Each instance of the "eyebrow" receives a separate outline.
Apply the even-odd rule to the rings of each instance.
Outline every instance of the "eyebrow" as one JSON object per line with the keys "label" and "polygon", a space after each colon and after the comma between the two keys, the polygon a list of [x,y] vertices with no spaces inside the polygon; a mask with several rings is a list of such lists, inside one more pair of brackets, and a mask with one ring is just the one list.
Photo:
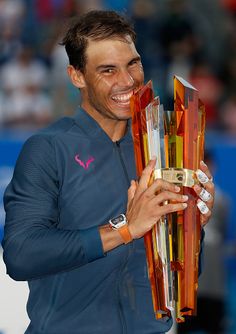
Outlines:
{"label": "eyebrow", "polygon": [[141,57],[140,56],[136,56],[138,57],[135,57],[132,59],[131,60],[128,64],[129,66],[132,62],[137,61],[141,61]]}
{"label": "eyebrow", "polygon": [[[105,64],[103,65],[104,64],[97,66],[96,69],[97,71],[102,70],[113,68],[116,68],[116,65],[112,64]],[[139,56],[132,58],[128,63],[129,66],[132,62],[136,61],[140,61],[142,59],[140,58],[142,57]]]}

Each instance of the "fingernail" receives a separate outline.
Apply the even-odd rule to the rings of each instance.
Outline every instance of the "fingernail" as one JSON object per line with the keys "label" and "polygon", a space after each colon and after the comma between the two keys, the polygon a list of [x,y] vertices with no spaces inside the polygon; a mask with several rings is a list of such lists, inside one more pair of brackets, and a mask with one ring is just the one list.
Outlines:
{"label": "fingernail", "polygon": [[207,166],[205,162],[204,162],[202,159],[200,163],[205,166]]}
{"label": "fingernail", "polygon": [[176,186],[175,187],[175,191],[178,192],[180,191],[180,187]]}
{"label": "fingernail", "polygon": [[206,202],[210,200],[212,198],[211,194],[204,189],[202,189],[202,190],[199,195],[199,196],[202,200]]}
{"label": "fingernail", "polygon": [[205,173],[198,169],[196,172],[197,177],[199,181],[203,184],[207,183],[208,181],[209,183],[209,179]]}
{"label": "fingernail", "polygon": [[182,196],[183,200],[188,200],[188,196],[186,195],[184,195]]}
{"label": "fingernail", "polygon": [[203,201],[199,201],[197,204],[197,206],[202,214],[206,214],[210,211],[209,210],[207,206]]}
{"label": "fingernail", "polygon": [[185,208],[188,206],[187,203],[183,203],[182,205],[184,209]]}

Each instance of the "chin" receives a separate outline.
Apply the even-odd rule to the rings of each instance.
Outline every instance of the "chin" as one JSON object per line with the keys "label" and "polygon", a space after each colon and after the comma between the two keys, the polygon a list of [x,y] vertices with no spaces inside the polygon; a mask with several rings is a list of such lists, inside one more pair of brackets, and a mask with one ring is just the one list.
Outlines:
{"label": "chin", "polygon": [[126,120],[130,118],[131,118],[132,114],[131,113],[130,107],[129,106],[125,108],[124,107],[122,108],[119,106],[115,106],[117,107],[112,107],[110,110],[110,115],[114,117],[111,117],[118,120]]}
{"label": "chin", "polygon": [[130,119],[132,115],[130,109],[129,111],[117,113],[116,114],[117,119],[122,120],[126,120]]}
{"label": "chin", "polygon": [[127,116],[116,118],[120,121],[126,121],[130,119],[131,119],[131,114],[130,116]]}

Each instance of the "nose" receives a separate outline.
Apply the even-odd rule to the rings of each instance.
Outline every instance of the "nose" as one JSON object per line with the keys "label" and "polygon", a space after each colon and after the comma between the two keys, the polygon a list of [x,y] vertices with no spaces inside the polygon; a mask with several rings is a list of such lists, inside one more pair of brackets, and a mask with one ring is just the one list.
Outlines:
{"label": "nose", "polygon": [[134,83],[134,80],[132,76],[129,72],[130,71],[125,70],[121,70],[123,71],[120,71],[118,81],[119,86],[132,87]]}

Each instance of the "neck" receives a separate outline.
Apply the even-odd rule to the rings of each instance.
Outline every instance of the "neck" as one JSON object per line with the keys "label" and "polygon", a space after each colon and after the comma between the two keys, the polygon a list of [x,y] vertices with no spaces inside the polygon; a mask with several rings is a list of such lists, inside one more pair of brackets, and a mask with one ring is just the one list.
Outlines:
{"label": "neck", "polygon": [[99,123],[101,127],[111,139],[114,142],[119,140],[125,135],[127,128],[127,120],[112,120],[112,123],[111,120],[104,119],[101,123],[100,121]]}
{"label": "neck", "polygon": [[93,109],[89,108],[84,104],[81,104],[82,108],[96,121],[113,142],[120,140],[125,134],[127,129],[127,120],[120,120],[109,118]]}

